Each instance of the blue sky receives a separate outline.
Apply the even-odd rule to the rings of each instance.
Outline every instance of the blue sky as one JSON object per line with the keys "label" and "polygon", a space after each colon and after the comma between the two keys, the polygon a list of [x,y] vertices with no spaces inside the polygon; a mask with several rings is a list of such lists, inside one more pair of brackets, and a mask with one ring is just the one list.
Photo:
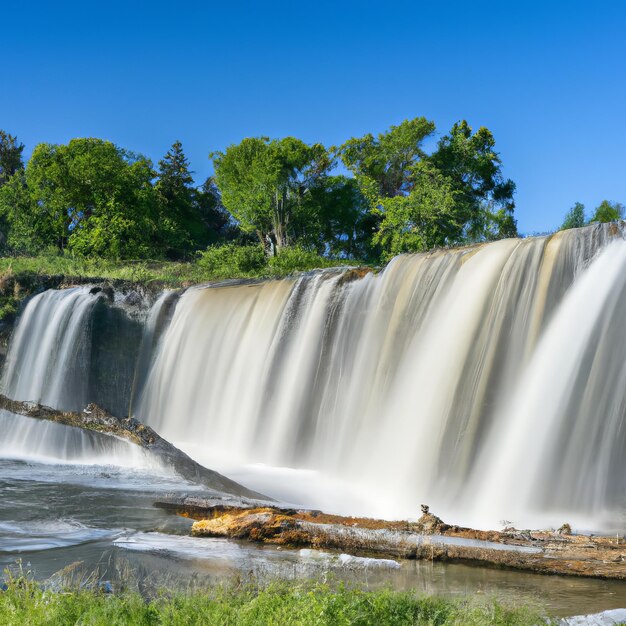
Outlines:
{"label": "blue sky", "polygon": [[62,143],[79,136],[103,137],[158,161],[175,139],[181,139],[199,182],[210,173],[209,153],[251,135],[298,136],[306,141],[337,145],[348,137],[380,132],[404,119],[422,115],[434,120],[443,135],[456,120],[466,118],[473,127],[486,126],[494,133],[506,175],[517,182],[517,215],[520,232],[529,233],[554,229],[575,200],[585,203],[589,210],[604,198],[626,202],[626,1],[615,1],[432,2],[163,2],[159,1],[41,2],[2,2],[0,37],[0,127],[20,137],[29,153],[38,141]]}

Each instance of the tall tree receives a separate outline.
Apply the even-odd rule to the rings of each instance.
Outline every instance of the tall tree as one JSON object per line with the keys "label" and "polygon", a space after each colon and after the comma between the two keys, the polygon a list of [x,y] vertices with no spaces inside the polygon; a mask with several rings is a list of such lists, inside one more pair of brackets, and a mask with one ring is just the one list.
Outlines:
{"label": "tall tree", "polygon": [[590,218],[589,223],[598,222],[610,222],[620,220],[624,218],[624,213],[625,209],[624,205],[618,202],[611,202],[604,199],[596,209],[592,217]]}
{"label": "tall tree", "polygon": [[468,123],[464,120],[454,124],[450,132],[439,141],[436,150],[427,160],[452,182],[457,193],[455,210],[457,229],[448,232],[448,242],[452,244],[470,241],[490,240],[517,236],[516,222],[514,218],[514,200],[515,185],[512,180],[504,178],[501,171],[502,163],[499,155],[495,150],[495,140],[491,132],[483,126],[474,133]]}
{"label": "tall tree", "polygon": [[309,227],[316,222],[311,216],[319,209],[310,199],[311,191],[325,179],[333,163],[326,149],[320,144],[308,145],[300,140],[290,137],[278,140],[262,137],[245,139],[239,144],[229,146],[225,152],[216,152],[212,154],[215,170],[215,178],[224,205],[237,221],[243,232],[256,234],[270,256],[278,254],[282,248],[292,243],[298,230]]}
{"label": "tall tree", "polygon": [[196,194],[193,184],[193,178],[189,168],[189,162],[183,150],[182,143],[177,140],[159,163],[158,178],[156,185],[156,191],[158,196],[162,239],[161,244],[167,256],[171,258],[179,258],[208,243],[206,235],[206,230],[195,202]]}
{"label": "tall tree", "polygon": [[586,223],[585,214],[585,208],[583,203],[576,202],[566,215],[562,224],[559,230],[564,230],[583,227]]}
{"label": "tall tree", "polygon": [[23,168],[22,155],[24,145],[18,142],[16,137],[0,129],[0,187],[7,183],[10,177]]}
{"label": "tall tree", "polygon": [[154,254],[153,242],[156,225],[154,194],[151,180],[154,176],[151,162],[124,150],[107,141],[99,139],[72,139],[67,145],[40,144],[35,149],[26,169],[26,182],[30,200],[29,219],[38,231],[38,238],[61,249],[68,247],[84,255],[94,254],[111,258],[131,258],[148,257]]}

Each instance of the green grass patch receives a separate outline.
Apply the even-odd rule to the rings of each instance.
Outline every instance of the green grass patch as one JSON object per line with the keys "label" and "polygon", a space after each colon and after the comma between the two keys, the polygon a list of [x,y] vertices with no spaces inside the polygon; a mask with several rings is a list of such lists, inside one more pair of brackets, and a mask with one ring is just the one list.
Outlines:
{"label": "green grass patch", "polygon": [[9,577],[6,590],[0,592],[0,623],[7,626],[20,625],[62,626],[67,625],[98,626],[166,625],[170,626],[215,625],[257,626],[270,625],[398,626],[419,625],[439,626],[450,625],[476,626],[489,624],[493,626],[546,624],[545,618],[527,607],[507,607],[495,601],[456,600],[433,596],[419,596],[411,592],[367,591],[309,583],[277,583],[261,588],[253,586],[213,587],[201,593],[164,592],[147,601],[136,593],[106,594],[99,591],[81,590],[51,591],[24,577],[14,578]]}
{"label": "green grass patch", "polygon": [[159,261],[116,261],[93,257],[83,257],[70,254],[44,254],[34,257],[21,256],[0,258],[0,277],[10,274],[17,276],[57,276],[104,279],[113,281],[118,280],[146,284],[154,283],[167,287],[178,287],[205,282],[229,279],[280,278],[294,273],[342,265],[359,265],[359,261],[330,259],[299,247],[285,248],[279,256],[268,258],[260,245],[224,244],[210,247],[197,255],[195,260],[187,262]]}

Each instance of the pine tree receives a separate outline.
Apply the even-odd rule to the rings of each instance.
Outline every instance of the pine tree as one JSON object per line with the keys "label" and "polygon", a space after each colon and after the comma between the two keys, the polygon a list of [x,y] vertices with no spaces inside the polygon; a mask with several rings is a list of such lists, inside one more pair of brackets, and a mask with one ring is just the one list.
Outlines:
{"label": "pine tree", "polygon": [[8,182],[8,179],[18,171],[23,169],[22,152],[25,146],[17,142],[17,138],[0,129],[0,187]]}
{"label": "pine tree", "polygon": [[189,162],[183,151],[182,143],[177,140],[159,163],[158,175],[159,179],[156,185],[159,203],[161,244],[166,255],[171,258],[180,258],[186,256],[203,245],[203,241],[206,237],[206,229],[202,222],[201,216],[194,200],[197,191],[193,188],[193,178],[189,166]]}

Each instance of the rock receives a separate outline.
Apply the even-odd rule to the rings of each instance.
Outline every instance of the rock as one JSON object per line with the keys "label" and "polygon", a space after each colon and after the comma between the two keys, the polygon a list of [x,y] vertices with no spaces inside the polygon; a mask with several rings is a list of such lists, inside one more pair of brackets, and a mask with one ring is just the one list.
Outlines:
{"label": "rock", "polygon": [[124,304],[131,306],[139,306],[143,300],[141,296],[137,291],[133,290],[126,295],[124,299]]}
{"label": "rock", "polygon": [[0,394],[0,408],[15,414],[31,418],[50,421],[95,432],[102,436],[113,436],[139,446],[155,457],[163,465],[172,469],[186,480],[203,485],[213,490],[236,495],[267,500],[272,500],[247,488],[224,476],[197,463],[186,454],[161,437],[150,427],[143,424],[133,417],[121,418],[114,416],[95,404],[90,404],[80,413],[58,411],[49,407],[30,402],[15,401]]}
{"label": "rock", "polygon": [[421,504],[422,515],[415,524],[415,528],[420,532],[427,534],[432,534],[441,533],[450,527],[446,524],[439,518],[431,513],[428,505]]}
{"label": "rock", "polygon": [[557,529],[556,533],[562,535],[571,535],[572,531],[571,527],[569,523],[565,523],[558,529]]}

